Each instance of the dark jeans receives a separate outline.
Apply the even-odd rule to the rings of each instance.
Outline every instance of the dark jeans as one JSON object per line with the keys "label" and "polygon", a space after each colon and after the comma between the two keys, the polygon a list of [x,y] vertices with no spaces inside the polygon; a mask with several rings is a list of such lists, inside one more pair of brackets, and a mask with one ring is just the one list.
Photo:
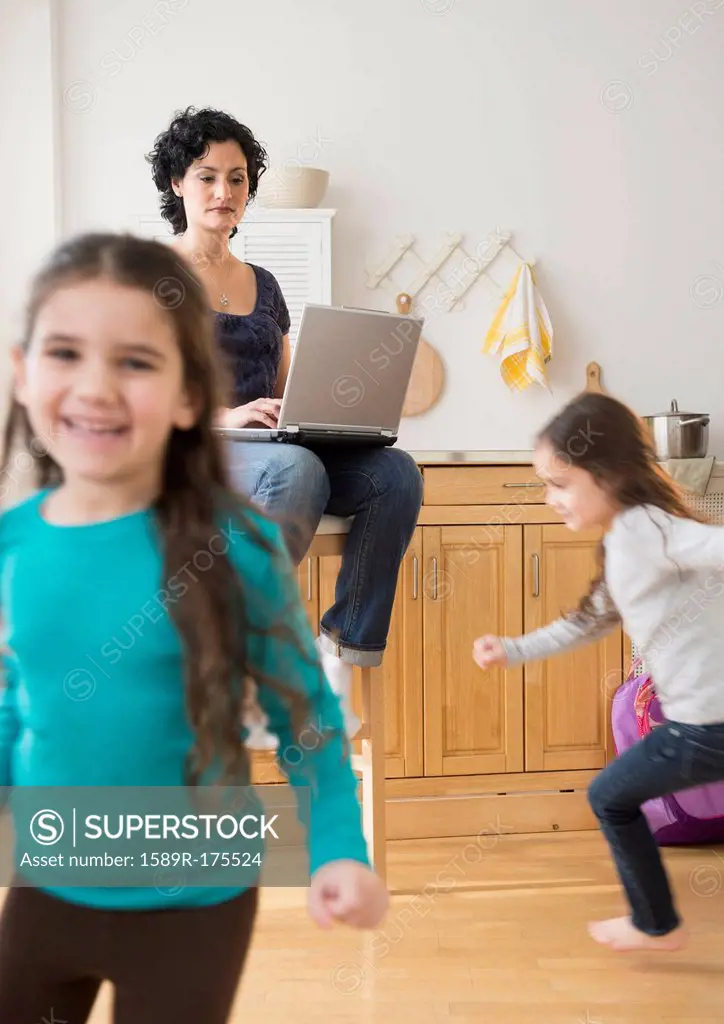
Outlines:
{"label": "dark jeans", "polygon": [[724,724],[698,726],[669,722],[660,726],[602,770],[590,786],[588,799],[609,844],[620,879],[631,907],[632,922],[637,929],[652,936],[664,935],[679,925],[680,919],[675,908],[668,879],[658,847],[640,808],[647,800],[724,779]]}
{"label": "dark jeans", "polygon": [[203,908],[174,908],[146,911],[96,909],[66,902],[30,887],[12,886],[7,895],[0,923],[0,1024],[40,1024],[45,1021],[85,1024],[104,979],[115,984],[114,1024],[224,1024],[228,1019],[251,938],[257,905],[257,889],[251,889],[225,903]]}
{"label": "dark jeans", "polygon": [[294,444],[243,442],[229,442],[227,448],[232,484],[280,524],[293,561],[298,564],[306,554],[323,514],[354,518],[346,543],[332,607],[326,610],[320,622],[324,646],[344,660],[360,665],[379,666],[386,643],[400,567],[415,528],[422,500],[422,473],[408,452],[394,447],[365,447],[320,446],[314,451]]}

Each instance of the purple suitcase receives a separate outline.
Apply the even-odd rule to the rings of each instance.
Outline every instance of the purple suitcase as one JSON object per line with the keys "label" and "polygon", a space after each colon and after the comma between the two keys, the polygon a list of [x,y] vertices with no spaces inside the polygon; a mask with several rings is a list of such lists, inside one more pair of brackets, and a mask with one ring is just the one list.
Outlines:
{"label": "purple suitcase", "polygon": [[[641,807],[659,846],[715,843],[724,842],[724,781],[688,789],[671,795],[650,800]],[[615,693],[612,709],[612,729],[617,753],[621,753],[646,736],[655,728],[665,722],[651,677],[647,674],[636,677],[634,673],[638,663],[634,662],[629,677]]]}

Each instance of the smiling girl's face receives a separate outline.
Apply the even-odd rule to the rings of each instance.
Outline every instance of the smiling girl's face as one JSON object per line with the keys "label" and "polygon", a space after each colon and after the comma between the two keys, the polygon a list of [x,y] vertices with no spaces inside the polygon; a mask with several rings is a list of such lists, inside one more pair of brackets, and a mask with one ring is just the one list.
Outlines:
{"label": "smiling girl's face", "polygon": [[152,293],[138,288],[121,286],[101,277],[60,287],[51,293],[38,312],[27,348],[13,351],[17,399],[25,408],[37,440],[62,469],[66,486],[79,482],[126,486],[137,491],[146,481],[152,490],[159,484],[168,442],[174,428],[189,429],[196,420],[183,378],[183,364],[172,322]]}
{"label": "smiling girl's face", "polygon": [[562,517],[566,526],[574,532],[598,527],[609,528],[618,508],[608,489],[600,484],[591,472],[581,467],[572,465],[571,460],[557,453],[547,440],[540,440],[536,446],[534,457],[534,464],[537,475],[546,486],[546,503]]}

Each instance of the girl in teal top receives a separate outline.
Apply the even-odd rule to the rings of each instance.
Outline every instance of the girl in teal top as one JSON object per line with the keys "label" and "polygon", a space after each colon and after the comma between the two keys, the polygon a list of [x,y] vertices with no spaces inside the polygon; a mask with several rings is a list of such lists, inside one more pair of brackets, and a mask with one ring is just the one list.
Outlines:
{"label": "girl in teal top", "polygon": [[[325,680],[280,530],[231,491],[213,423],[224,402],[210,310],[195,274],[167,246],[126,236],[86,235],[61,246],[38,275],[30,299],[24,341],[13,354],[15,385],[7,437],[12,460],[21,444],[33,455],[38,491],[0,519],[0,580],[6,668],[0,708],[0,783],[15,796],[25,787],[188,787],[190,793],[214,783],[229,787],[249,784],[249,768],[241,724],[246,686],[253,682],[279,743],[279,764],[293,785],[308,798],[309,911],[321,927],[339,921],[362,929],[378,926],[388,905],[384,884],[370,868],[339,704]],[[24,869],[16,848],[16,874],[0,919],[0,1024],[38,1021],[49,1015],[78,1024],[87,1019],[102,981],[115,984],[115,1024],[148,1024],[162,1020],[223,1024],[230,1011],[255,920],[257,885],[191,885],[65,886]]]}

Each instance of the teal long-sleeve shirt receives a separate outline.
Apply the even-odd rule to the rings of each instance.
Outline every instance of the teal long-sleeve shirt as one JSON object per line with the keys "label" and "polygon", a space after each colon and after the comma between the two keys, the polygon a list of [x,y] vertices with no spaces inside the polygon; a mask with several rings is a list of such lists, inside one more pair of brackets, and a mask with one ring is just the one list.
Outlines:
{"label": "teal long-sleeve shirt", "polygon": [[[369,864],[354,776],[344,739],[341,709],[323,674],[294,573],[278,527],[255,511],[245,513],[273,550],[267,552],[238,519],[219,517],[219,531],[211,548],[171,579],[165,579],[157,523],[150,509],[91,525],[57,526],[43,518],[45,490],[5,512],[0,519],[0,607],[7,650],[5,680],[0,697],[0,787],[184,786],[184,764],[195,741],[186,712],[182,641],[167,608],[208,569],[210,559],[225,552],[242,579],[247,613],[255,627],[247,640],[249,661],[265,674],[303,692],[309,703],[309,717],[326,741],[309,745],[302,758],[279,757],[279,765],[293,786],[306,786],[310,802],[308,841],[310,871],[339,858]],[[49,892],[70,901],[103,908],[136,909],[169,906],[169,898],[152,887],[47,888]],[[272,688],[261,686],[258,697],[283,752],[295,744],[286,702]],[[205,905],[228,899],[242,888],[186,887],[173,901],[173,905]],[[271,630],[281,619],[296,643],[274,637]]]}

